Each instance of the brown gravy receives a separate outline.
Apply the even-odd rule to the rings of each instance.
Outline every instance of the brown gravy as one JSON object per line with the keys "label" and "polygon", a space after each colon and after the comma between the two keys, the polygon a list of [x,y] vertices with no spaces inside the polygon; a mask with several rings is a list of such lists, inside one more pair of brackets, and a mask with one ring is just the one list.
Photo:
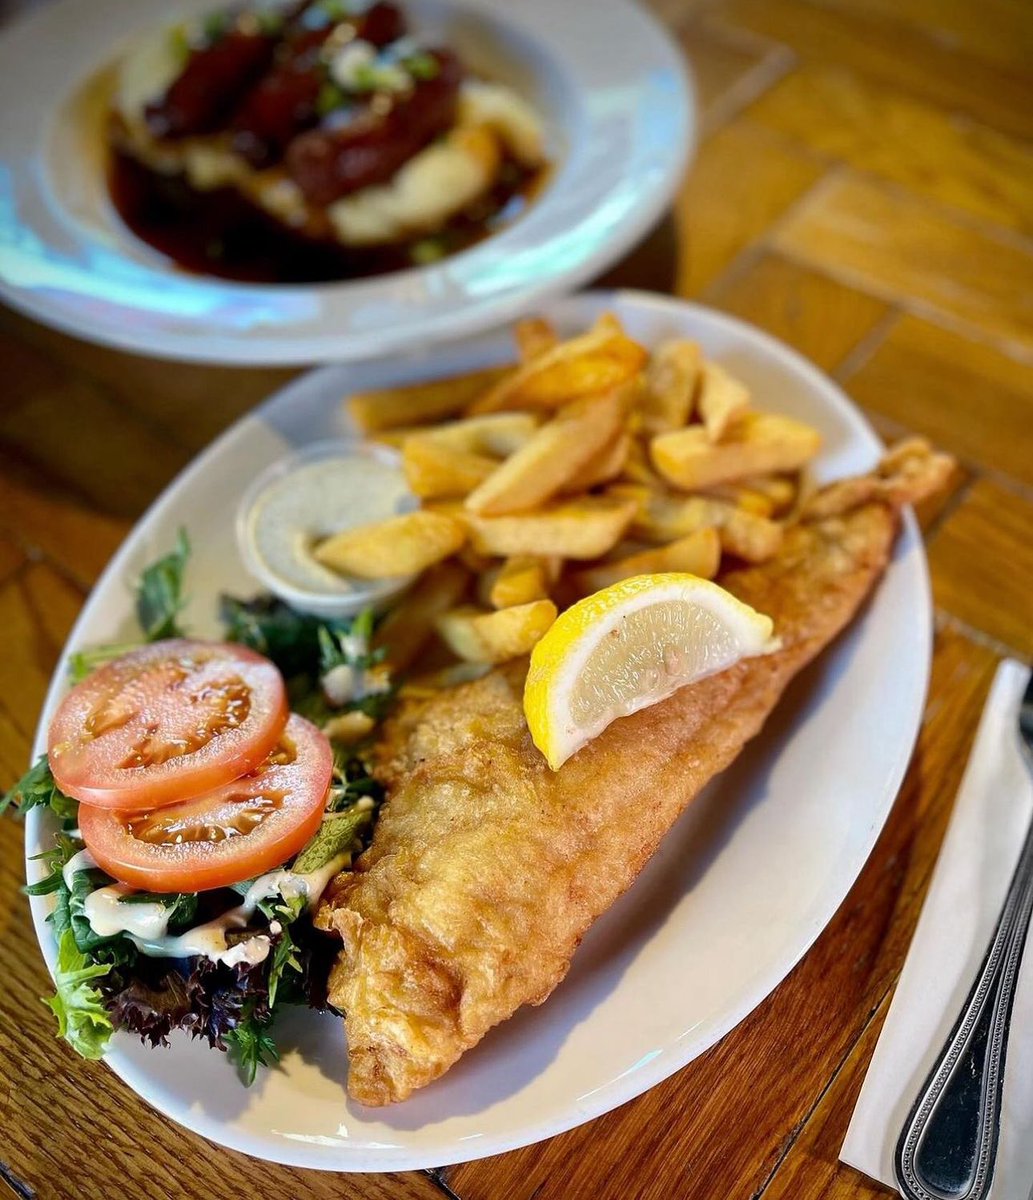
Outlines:
{"label": "brown gravy", "polygon": [[522,213],[543,185],[547,170],[527,171],[508,161],[493,188],[432,236],[422,235],[408,242],[367,248],[345,247],[333,240],[319,240],[291,230],[257,208],[232,187],[199,193],[181,176],[165,176],[114,149],[110,156],[108,177],[111,199],[122,220],[134,234],[186,271],[244,282],[296,284],[338,281],[373,276],[417,266],[462,251],[502,228]]}

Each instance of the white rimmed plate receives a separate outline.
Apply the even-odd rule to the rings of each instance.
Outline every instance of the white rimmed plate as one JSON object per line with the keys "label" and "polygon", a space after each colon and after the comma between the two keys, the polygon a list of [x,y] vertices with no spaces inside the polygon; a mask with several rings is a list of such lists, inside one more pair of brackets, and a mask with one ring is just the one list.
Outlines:
{"label": "white rimmed plate", "polygon": [[[277,1162],[336,1170],[399,1170],[463,1161],[535,1142],[608,1111],[671,1075],[733,1028],[783,979],[826,925],[862,868],[892,805],[910,755],[922,709],[930,654],[930,597],[921,539],[909,514],[889,572],[859,620],[791,688],[760,738],[688,809],[632,889],[589,932],[564,983],[542,1008],[524,1010],[492,1032],[442,1079],[393,1109],[366,1110],[345,1098],[346,1061],[340,1020],[299,1011],[277,1027],[285,1048],[283,1063],[246,1091],[223,1056],[178,1036],[169,1050],[149,1050],[129,1037],[115,1036],[107,1061],[142,1097],[171,1118],[222,1144]],[[132,634],[132,582],[143,565],[170,545],[180,524],[194,531],[187,620],[197,634],[216,633],[214,596],[223,589],[246,594],[252,586],[237,555],[233,526],[236,496],[258,470],[294,446],[348,431],[339,398],[350,391],[486,365],[512,353],[506,335],[495,334],[429,354],[422,362],[326,367],[299,379],[224,434],[173,484],[139,523],[97,585],[69,641],[68,650]],[[826,444],[814,471],[819,481],[868,469],[880,447],[868,424],[836,386],[792,350],[733,318],[677,301],[626,291],[588,294],[554,304],[546,310],[567,332],[579,331],[610,307],[647,344],[675,333],[692,337],[752,387],[758,405],[808,420],[822,431]],[[30,856],[48,844],[48,825],[36,810],[28,816],[26,847]],[[46,899],[32,906],[43,953],[53,963]],[[43,752],[47,718],[66,687],[62,666],[50,690],[35,751]]]}
{"label": "white rimmed plate", "polygon": [[404,0],[414,28],[441,32],[474,67],[515,85],[542,112],[556,169],[539,198],[517,221],[473,248],[440,263],[367,280],[303,286],[241,284],[182,273],[124,229],[107,196],[100,144],[103,107],[86,84],[135,36],[187,14],[219,7],[214,0],[59,0],[6,30],[0,41],[0,296],[37,319],[84,338],[151,355],[227,363],[292,363],[369,358],[468,335],[498,325],[546,298],[573,289],[618,260],[657,220],[677,186],[696,136],[695,108],[682,56],[654,20],[629,0]]}

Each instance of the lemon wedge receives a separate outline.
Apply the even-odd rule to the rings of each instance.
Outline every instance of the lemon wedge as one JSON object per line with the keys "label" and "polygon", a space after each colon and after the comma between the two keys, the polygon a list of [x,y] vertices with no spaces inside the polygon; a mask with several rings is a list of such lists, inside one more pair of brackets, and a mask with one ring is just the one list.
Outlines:
{"label": "lemon wedge", "polygon": [[533,649],[524,694],[524,711],[533,740],[554,770],[616,719],[665,699],[681,687],[728,668],[741,659],[776,650],[772,620],[743,603],[718,585],[690,574],[668,573],[631,577],[587,597],[562,613]]}

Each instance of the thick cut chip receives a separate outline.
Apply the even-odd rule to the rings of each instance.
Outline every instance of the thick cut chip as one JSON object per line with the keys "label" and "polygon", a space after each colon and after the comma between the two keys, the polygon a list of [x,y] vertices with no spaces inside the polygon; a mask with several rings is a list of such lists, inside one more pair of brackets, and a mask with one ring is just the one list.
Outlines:
{"label": "thick cut chip", "polygon": [[458,604],[468,586],[469,574],[458,562],[444,562],[423,574],[413,587],[389,611],[377,628],[372,641],[373,648],[385,650],[387,663],[394,674],[404,672],[415,660],[434,631],[434,624],[437,617]]}
{"label": "thick cut chip", "polygon": [[718,532],[712,528],[705,528],[660,547],[652,548],[629,556],[600,563],[576,572],[572,577],[573,586],[580,596],[586,596],[628,578],[637,576],[673,572],[687,573],[706,579],[712,579],[717,573],[721,557],[721,543]]}
{"label": "thick cut chip", "polygon": [[765,497],[771,507],[770,511],[764,515],[781,516],[788,512],[796,502],[799,494],[799,478],[792,475],[766,475],[745,479],[738,486],[748,493]]}
{"label": "thick cut chip", "polygon": [[722,549],[750,562],[763,562],[772,557],[782,545],[783,527],[771,519],[737,506],[730,501],[710,496],[684,496],[639,486],[622,484],[613,486],[610,493],[637,501],[638,507],[630,527],[631,534],[646,541],[663,544],[684,537],[703,529],[712,528],[719,530]]}
{"label": "thick cut chip", "polygon": [[772,414],[746,412],[732,425],[721,443],[712,443],[704,427],[694,427],[655,436],[650,445],[652,462],[661,475],[677,487],[689,490],[742,479],[754,475],[797,470],[814,457],[820,447],[821,437],[815,429],[792,418]]}
{"label": "thick cut chip", "polygon": [[532,513],[493,517],[470,513],[464,515],[473,548],[481,553],[506,557],[518,555],[544,555],[581,560],[590,560],[606,554],[620,540],[636,512],[637,505],[634,499],[606,496],[586,496],[578,499],[554,504]]}
{"label": "thick cut chip", "polygon": [[748,408],[750,399],[748,389],[717,363],[707,363],[703,368],[697,408],[707,434],[712,441],[719,441],[734,420]]}
{"label": "thick cut chip", "polygon": [[534,508],[553,496],[619,432],[624,410],[623,397],[618,389],[598,397],[577,401],[561,410],[554,419],[543,425],[523,447],[497,467],[493,474],[467,496],[466,506],[470,511],[486,515],[500,515]]}
{"label": "thick cut chip", "polygon": [[514,334],[520,360],[524,363],[528,362],[556,346],[559,341],[559,336],[553,325],[544,318],[537,317],[520,320],[515,324]]}
{"label": "thick cut chip", "polygon": [[582,397],[597,394],[627,383],[636,376],[648,358],[645,349],[626,335],[617,323],[601,318],[592,331],[557,345],[523,364],[510,376],[503,379],[470,405],[469,411],[473,414],[512,408],[556,408]]}
{"label": "thick cut chip", "polygon": [[763,563],[774,557],[781,548],[784,536],[783,526],[769,518],[732,506],[727,506],[718,523],[719,534],[722,547],[725,551],[751,563]]}
{"label": "thick cut chip", "polygon": [[773,499],[762,490],[752,488],[743,483],[718,485],[712,488],[706,489],[706,496],[729,503],[743,510],[758,516],[769,517],[775,513],[775,505]]}
{"label": "thick cut chip", "polygon": [[544,599],[491,612],[485,612],[472,606],[453,610],[437,618],[437,629],[443,639],[459,658],[472,662],[497,664],[529,653],[554,622],[557,615],[557,608],[551,600]]}
{"label": "thick cut chip", "polygon": [[633,438],[628,453],[620,478],[630,483],[647,486],[665,486],[664,482],[653,468],[649,458],[648,447],[638,438]]}
{"label": "thick cut chip", "polygon": [[493,608],[502,609],[548,598],[551,572],[550,560],[544,558],[527,556],[516,556],[506,560],[499,569],[488,590],[488,601]]}
{"label": "thick cut chip", "polygon": [[482,393],[496,385],[512,372],[513,368],[502,366],[436,380],[353,394],[346,401],[349,414],[362,431],[366,433],[429,422],[458,414]]}
{"label": "thick cut chip", "polygon": [[516,451],[534,435],[539,423],[538,416],[529,412],[501,412],[425,426],[408,426],[372,433],[374,440],[402,449],[409,438],[420,437],[454,450],[496,457],[505,457]]}
{"label": "thick cut chip", "polygon": [[563,494],[575,494],[615,479],[625,469],[634,439],[626,428],[618,431],[608,444],[598,451],[573,475],[568,479],[562,490]]}
{"label": "thick cut chip", "polygon": [[645,372],[645,384],[639,399],[643,432],[650,436],[670,430],[684,427],[692,416],[694,396],[701,369],[701,351],[696,343],[686,339],[672,339],[658,345],[653,351]]}
{"label": "thick cut chip", "polygon": [[494,473],[498,466],[497,461],[489,456],[452,448],[429,437],[412,436],[406,439],[403,450],[403,468],[408,485],[414,494],[424,499],[466,496]]}
{"label": "thick cut chip", "polygon": [[466,530],[462,522],[447,514],[425,510],[397,516],[332,535],[316,546],[314,554],[318,561],[335,571],[360,577],[377,579],[413,575],[454,554],[466,541]]}

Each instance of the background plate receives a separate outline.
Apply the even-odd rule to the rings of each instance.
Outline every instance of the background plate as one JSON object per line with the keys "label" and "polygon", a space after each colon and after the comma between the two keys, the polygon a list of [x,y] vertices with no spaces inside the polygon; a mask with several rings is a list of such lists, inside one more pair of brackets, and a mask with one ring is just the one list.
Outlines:
{"label": "background plate", "polygon": [[537,201],[512,225],[477,246],[432,266],[347,283],[298,286],[241,284],[181,273],[123,228],[106,195],[101,150],[102,104],[86,84],[133,37],[187,14],[218,7],[218,0],[58,0],[2,32],[0,55],[0,296],[37,319],[92,340],[156,356],[250,365],[360,359],[452,339],[498,325],[546,298],[580,285],[620,258],[660,217],[681,177],[696,135],[696,110],[680,53],[650,16],[629,0],[469,0],[403,0],[415,29],[440,32],[475,68],[513,84],[533,102],[545,119],[555,173]]}
{"label": "background plate", "polygon": [[[838,642],[792,686],[761,736],[685,813],[634,886],[588,933],[567,979],[542,1008],[524,1010],[492,1032],[441,1080],[390,1110],[363,1109],[346,1099],[343,1031],[339,1020],[300,1011],[277,1026],[285,1051],[281,1070],[265,1072],[248,1091],[222,1056],[181,1037],[165,1052],[116,1035],[107,1061],[143,1098],[175,1120],[225,1145],[277,1162],[336,1170],[393,1170],[442,1165],[529,1144],[606,1112],[670,1075],[735,1026],[785,977],[832,916],[864,864],[891,807],[908,761],[922,710],[930,653],[930,602],[924,554],[910,513],[892,563],[871,604]],[[233,529],[236,499],[256,471],[292,447],[348,431],[340,400],[346,392],[484,365],[512,355],[508,335],[497,334],[437,352],[416,363],[326,367],[298,380],[223,435],[156,502],[106,569],[71,636],[68,650],[133,634],[132,584],[142,566],[169,547],[180,524],[193,531],[195,549],[188,576],[188,625],[199,634],[215,633],[214,597],[222,588],[245,594],[252,586],[237,555]],[[871,467],[880,449],[873,432],[837,387],[793,351],[733,318],[677,301],[627,292],[576,296],[545,309],[566,332],[581,331],[605,307],[615,310],[633,335],[648,343],[673,334],[689,335],[752,387],[758,406],[792,414],[821,428],[826,444],[814,472],[821,481]],[[47,823],[36,809],[27,818],[26,853],[31,855],[50,842]],[[42,952],[53,965],[46,899],[32,900]],[[35,750],[44,751],[46,721],[66,687],[63,666],[54,677]]]}

